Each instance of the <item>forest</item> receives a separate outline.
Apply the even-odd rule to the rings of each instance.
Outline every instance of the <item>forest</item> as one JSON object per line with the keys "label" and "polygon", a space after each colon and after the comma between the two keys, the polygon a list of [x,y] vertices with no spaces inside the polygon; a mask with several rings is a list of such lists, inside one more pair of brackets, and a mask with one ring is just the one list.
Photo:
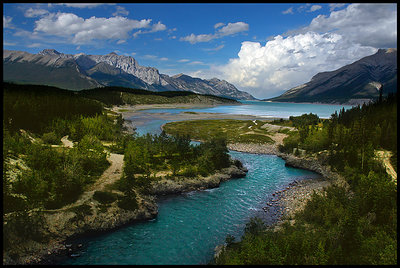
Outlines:
{"label": "forest", "polygon": [[[77,200],[89,185],[93,184],[109,165],[106,157],[110,152],[124,154],[124,164],[123,177],[116,187],[123,192],[133,195],[132,188],[146,192],[150,182],[158,177],[158,172],[164,172],[170,179],[188,177],[205,176],[232,164],[226,146],[226,141],[222,139],[211,139],[198,146],[192,145],[188,136],[149,135],[140,136],[125,132],[122,116],[105,109],[106,105],[98,100],[89,99],[83,94],[46,86],[20,85],[3,83],[4,88],[3,141],[3,214],[13,212],[24,212],[34,209],[57,209]],[[73,148],[59,147],[61,138],[67,135],[74,143]],[[160,93],[164,96],[189,96],[197,94],[185,93]],[[142,95],[143,91],[137,90]]]}
{"label": "forest", "polygon": [[375,159],[374,150],[388,150],[393,152],[392,163],[397,166],[397,94],[390,94],[387,98],[337,113],[333,114],[329,120],[322,120],[311,114],[292,118],[287,122],[280,123],[288,125],[296,125],[299,131],[290,133],[279,150],[290,153],[298,149],[304,149],[309,154],[324,152],[328,156],[327,160],[331,167],[344,177],[350,186],[349,191],[344,187],[332,185],[326,189],[325,195],[313,194],[305,209],[296,214],[294,224],[285,223],[280,231],[275,232],[267,228],[259,218],[253,218],[247,223],[245,233],[238,243],[230,235],[226,240],[226,248],[216,260],[216,264],[251,264],[316,265],[333,264],[372,265],[397,264],[397,186],[379,162]]}
{"label": "forest", "polygon": [[[102,104],[96,101],[83,98],[78,96],[73,92],[52,87],[40,86],[19,85],[3,83],[3,188],[3,214],[15,211],[25,211],[36,208],[54,209],[75,201],[84,190],[85,186],[96,180],[109,165],[101,140],[110,140],[117,139],[122,133],[122,126],[121,117],[116,123],[104,113]],[[78,144],[72,148],[55,147],[51,145],[60,145],[61,138],[67,135]]]}

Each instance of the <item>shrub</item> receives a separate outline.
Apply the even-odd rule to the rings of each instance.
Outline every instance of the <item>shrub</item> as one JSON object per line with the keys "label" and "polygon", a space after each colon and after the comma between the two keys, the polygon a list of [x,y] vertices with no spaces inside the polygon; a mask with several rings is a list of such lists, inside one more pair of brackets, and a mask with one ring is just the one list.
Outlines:
{"label": "shrub", "polygon": [[136,198],[136,196],[133,191],[129,196],[120,197],[117,204],[118,206],[119,207],[123,209],[133,211],[138,208],[138,204]]}
{"label": "shrub", "polygon": [[186,177],[195,177],[197,174],[197,169],[193,166],[189,166],[185,167],[183,171],[179,174]]}
{"label": "shrub", "polygon": [[116,199],[117,201],[117,196],[115,193],[104,191],[95,191],[93,197],[95,200],[103,204],[106,204],[114,202]]}
{"label": "shrub", "polygon": [[42,136],[42,141],[47,144],[60,144],[60,139],[53,130],[52,132],[44,133]]}
{"label": "shrub", "polygon": [[243,165],[241,161],[237,159],[234,159],[233,164],[240,169],[243,168]]}

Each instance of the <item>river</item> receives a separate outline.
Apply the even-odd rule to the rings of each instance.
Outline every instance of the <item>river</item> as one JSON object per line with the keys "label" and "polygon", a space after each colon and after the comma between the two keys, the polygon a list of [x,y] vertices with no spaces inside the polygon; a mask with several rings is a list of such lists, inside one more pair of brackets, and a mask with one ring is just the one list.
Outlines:
{"label": "river", "polygon": [[[277,216],[273,210],[266,213],[262,209],[274,192],[286,186],[295,180],[319,177],[316,173],[295,168],[285,167],[285,161],[274,155],[260,155],[230,151],[231,158],[240,160],[249,170],[245,178],[233,179],[223,183],[217,188],[158,198],[159,213],[156,219],[133,224],[108,233],[89,238],[83,238],[76,242],[84,244],[79,257],[67,259],[63,264],[83,265],[164,264],[207,264],[213,259],[214,249],[217,245],[223,244],[227,235],[232,235],[238,240],[243,233],[245,225],[251,217],[258,216],[268,223],[274,222]],[[223,113],[244,112],[248,113],[252,111],[249,106],[259,104],[248,103],[238,106],[219,106],[214,108],[190,109],[190,111],[219,112]],[[306,104],[309,108],[293,115],[299,115],[312,112],[320,116],[330,114],[342,107],[332,107],[328,105],[320,105]],[[157,133],[160,127],[167,120],[149,120],[138,129],[141,134],[148,132]],[[253,114],[278,117],[279,113],[274,114],[263,111],[261,106],[253,107]],[[287,112],[298,108],[297,103],[281,106],[283,117],[287,116]],[[180,111],[170,109],[162,111],[168,113],[175,113]],[[145,111],[150,113],[161,111],[157,110]]]}

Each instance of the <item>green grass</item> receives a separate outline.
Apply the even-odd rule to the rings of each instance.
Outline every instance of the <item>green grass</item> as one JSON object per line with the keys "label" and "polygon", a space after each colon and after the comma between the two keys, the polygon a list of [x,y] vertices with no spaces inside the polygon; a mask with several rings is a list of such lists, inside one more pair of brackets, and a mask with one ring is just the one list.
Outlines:
{"label": "green grass", "polygon": [[222,137],[226,138],[228,143],[272,143],[273,141],[268,135],[270,135],[269,131],[261,128],[264,122],[259,120],[255,121],[257,124],[250,120],[244,120],[225,119],[221,120],[196,120],[176,122],[167,123],[163,128],[166,133],[174,135],[188,135],[194,139],[205,141],[212,137]]}

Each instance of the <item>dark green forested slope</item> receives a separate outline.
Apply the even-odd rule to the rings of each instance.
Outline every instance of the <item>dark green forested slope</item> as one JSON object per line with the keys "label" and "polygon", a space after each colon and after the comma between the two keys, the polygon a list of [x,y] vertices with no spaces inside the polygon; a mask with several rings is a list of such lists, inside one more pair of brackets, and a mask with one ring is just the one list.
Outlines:
{"label": "dark green forested slope", "polygon": [[285,224],[283,229],[277,232],[266,231],[261,221],[254,219],[248,223],[245,234],[240,242],[233,242],[232,238],[228,236],[226,249],[216,260],[217,264],[373,264],[397,264],[397,186],[382,166],[375,158],[374,151],[383,149],[392,151],[397,161],[397,95],[392,95],[380,102],[378,101],[335,114],[328,120],[321,122],[312,115],[305,115],[291,119],[290,124],[296,123],[299,132],[293,132],[285,141],[280,150],[293,153],[293,148],[303,149],[309,154],[326,150],[330,166],[345,177],[350,186],[350,190],[337,186],[327,188],[325,197],[314,194],[303,211],[295,215],[295,225]]}

